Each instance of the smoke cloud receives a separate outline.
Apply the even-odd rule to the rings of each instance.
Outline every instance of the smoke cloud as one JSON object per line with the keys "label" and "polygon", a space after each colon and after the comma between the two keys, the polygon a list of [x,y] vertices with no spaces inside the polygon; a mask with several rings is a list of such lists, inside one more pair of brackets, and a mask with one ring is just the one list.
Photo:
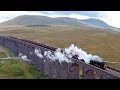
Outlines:
{"label": "smoke cloud", "polygon": [[26,61],[31,61],[29,60],[28,60],[26,55],[24,55],[21,53],[20,52],[18,56],[23,60]]}
{"label": "smoke cloud", "polygon": [[34,50],[36,55],[40,58],[43,58],[43,54],[42,56],[41,51],[40,49],[36,49]]}
{"label": "smoke cloud", "polygon": [[86,62],[85,63],[89,64],[90,62],[90,60],[101,62],[104,60],[99,56],[95,55],[87,54],[88,53],[84,51],[80,48],[79,48],[73,44],[71,44],[71,46],[67,48],[64,49],[62,53],[60,48],[59,48],[53,53],[49,52],[51,51],[46,51],[44,52],[44,56],[45,56],[50,59],[54,61],[56,60],[60,60],[58,61],[61,62],[65,61],[69,63],[70,62],[71,62],[72,57],[76,55],[77,55],[79,60],[83,60],[82,59]]}
{"label": "smoke cloud", "polygon": [[66,54],[62,53],[60,48],[58,48],[53,54],[49,51],[45,51],[44,53],[44,57],[45,56],[50,59],[54,61],[57,60],[59,60],[60,63],[64,61],[69,62],[67,63],[71,62],[71,59],[69,59],[64,55]]}
{"label": "smoke cloud", "polygon": [[70,44],[72,45],[68,48],[64,48],[66,49],[64,51],[68,58],[69,57],[70,58],[76,55],[77,55],[79,60],[83,59],[85,62],[85,63],[89,64],[87,63],[90,63],[90,60],[101,62],[102,62],[103,59],[99,56],[95,55],[87,54],[88,53],[84,51],[80,48],[79,48],[73,44]]}
{"label": "smoke cloud", "polygon": [[[85,62],[85,63],[89,64],[91,60],[95,61],[102,62],[103,60],[100,56],[89,54],[81,49],[82,48],[79,48],[73,44],[70,44],[72,45],[67,48],[62,49],[58,48],[57,50],[53,52],[49,51],[45,51],[43,56],[39,47],[39,49],[35,49],[34,52],[39,58],[43,58],[46,57],[53,61],[54,61],[58,60],[60,63],[64,61],[69,62],[67,63],[72,62],[72,60],[73,56],[77,55],[78,60],[84,60]],[[27,56],[22,54],[23,53],[19,53],[19,58],[20,56],[23,60],[28,61],[29,61],[27,58]],[[30,53],[31,55],[31,52]]]}

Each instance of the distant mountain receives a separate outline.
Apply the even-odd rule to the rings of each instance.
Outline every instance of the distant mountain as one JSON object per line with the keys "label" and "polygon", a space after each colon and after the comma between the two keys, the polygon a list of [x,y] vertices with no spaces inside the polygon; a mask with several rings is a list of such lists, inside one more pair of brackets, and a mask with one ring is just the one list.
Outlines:
{"label": "distant mountain", "polygon": [[3,25],[77,25],[75,26],[84,25],[90,25],[79,20],[74,18],[62,17],[56,18],[52,18],[44,16],[30,15],[21,15],[23,16],[19,16],[12,19],[4,22],[0,24]]}
{"label": "distant mountain", "polygon": [[23,16],[19,16],[7,21],[0,23],[0,25],[24,25],[28,26],[31,25],[29,26],[33,25],[32,26],[47,25],[67,25],[80,26],[84,26],[95,27],[99,27],[111,30],[114,29],[116,29],[117,31],[118,28],[113,27],[107,24],[103,21],[98,19],[88,19],[80,20],[75,18],[61,17],[56,18],[52,18],[45,16],[31,15],[21,15]]}
{"label": "distant mountain", "polygon": [[101,27],[107,29],[117,29],[119,28],[113,27],[109,25],[103,21],[99,19],[91,19],[93,18],[89,19],[81,20],[82,21],[93,25]]}

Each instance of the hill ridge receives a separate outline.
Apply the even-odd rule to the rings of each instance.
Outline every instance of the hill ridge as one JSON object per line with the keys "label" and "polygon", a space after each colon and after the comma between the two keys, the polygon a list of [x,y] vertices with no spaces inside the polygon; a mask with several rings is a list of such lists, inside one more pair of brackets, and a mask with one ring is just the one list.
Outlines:
{"label": "hill ridge", "polygon": [[109,25],[103,21],[99,19],[92,19],[94,18],[80,20],[80,19],[73,18],[67,17],[62,17],[52,18],[47,16],[37,15],[20,15],[22,16],[18,16],[10,20],[2,22],[1,24],[0,22],[0,25],[66,25],[79,26],[96,27],[100,28],[109,29],[117,30],[119,28],[113,27]]}

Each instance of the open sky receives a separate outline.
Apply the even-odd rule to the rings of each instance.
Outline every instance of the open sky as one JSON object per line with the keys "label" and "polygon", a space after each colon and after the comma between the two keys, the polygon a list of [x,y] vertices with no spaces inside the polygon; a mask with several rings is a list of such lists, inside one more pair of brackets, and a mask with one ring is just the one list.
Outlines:
{"label": "open sky", "polygon": [[41,15],[48,16],[53,18],[58,17],[68,17],[80,19],[84,19],[95,18],[102,20],[108,24],[112,26],[120,28],[120,11],[0,11],[0,22],[4,22],[3,21],[9,20],[20,15]]}

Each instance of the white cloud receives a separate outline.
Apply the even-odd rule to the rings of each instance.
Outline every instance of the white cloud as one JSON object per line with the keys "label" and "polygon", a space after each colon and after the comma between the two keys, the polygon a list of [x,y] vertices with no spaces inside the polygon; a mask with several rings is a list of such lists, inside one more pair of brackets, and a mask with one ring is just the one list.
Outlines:
{"label": "white cloud", "polygon": [[89,19],[91,17],[88,16],[76,14],[69,14],[71,15],[67,15],[72,18],[83,19]]}
{"label": "white cloud", "polygon": [[98,12],[98,15],[99,19],[100,19],[104,21],[108,24],[112,26],[120,28],[120,11],[102,11]]}
{"label": "white cloud", "polygon": [[63,17],[67,17],[80,19],[89,19],[91,17],[87,16],[78,14],[72,14],[66,15],[54,14],[48,14],[50,15],[45,15],[51,17],[52,18]]}
{"label": "white cloud", "polygon": [[56,12],[53,11],[48,11],[48,13],[52,14]]}

